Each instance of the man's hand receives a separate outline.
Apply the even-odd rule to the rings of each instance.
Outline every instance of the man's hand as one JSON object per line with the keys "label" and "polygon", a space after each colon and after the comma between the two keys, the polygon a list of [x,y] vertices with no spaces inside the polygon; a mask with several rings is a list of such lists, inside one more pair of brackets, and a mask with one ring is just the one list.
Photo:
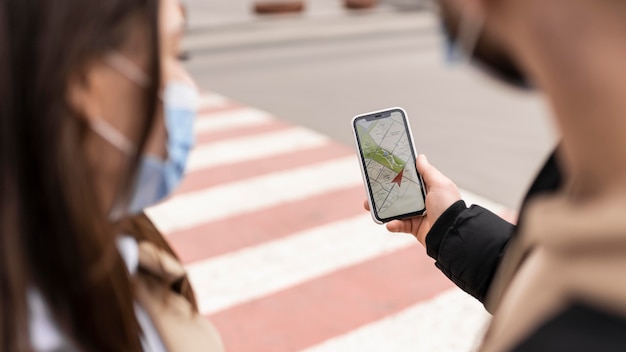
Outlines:
{"label": "man's hand", "polygon": [[[421,155],[417,157],[416,166],[424,181],[427,189],[426,204],[427,211],[425,216],[402,220],[396,220],[389,222],[386,226],[390,232],[403,233],[413,234],[421,244],[425,246],[426,237],[432,226],[442,213],[461,198],[460,192],[454,183],[428,162],[426,156]],[[364,207],[369,211],[369,206],[367,200]]]}

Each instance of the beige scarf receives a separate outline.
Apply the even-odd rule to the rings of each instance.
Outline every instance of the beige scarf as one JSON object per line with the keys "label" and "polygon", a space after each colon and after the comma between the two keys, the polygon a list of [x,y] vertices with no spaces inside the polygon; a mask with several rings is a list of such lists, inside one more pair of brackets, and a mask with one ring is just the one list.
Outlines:
{"label": "beige scarf", "polygon": [[572,202],[566,195],[553,196],[536,200],[530,205],[520,228],[521,232],[508,249],[491,287],[486,307],[495,314],[480,351],[486,352],[511,350],[544,322],[568,307],[573,301],[582,301],[626,316],[626,193],[617,193],[584,204]]}
{"label": "beige scarf", "polygon": [[148,242],[141,242],[139,246],[139,272],[135,279],[136,298],[149,315],[152,321],[168,351],[173,352],[220,352],[224,350],[220,337],[216,330],[208,320],[194,311],[188,299],[170,288],[172,284],[182,279],[185,275],[185,271],[179,261],[165,251],[158,248],[153,244]]}

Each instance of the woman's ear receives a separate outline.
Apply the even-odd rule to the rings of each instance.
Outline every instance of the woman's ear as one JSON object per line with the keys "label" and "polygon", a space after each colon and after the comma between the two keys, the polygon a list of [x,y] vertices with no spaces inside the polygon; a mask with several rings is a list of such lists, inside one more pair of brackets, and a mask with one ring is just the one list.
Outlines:
{"label": "woman's ear", "polygon": [[95,69],[92,64],[90,67],[82,73],[74,75],[69,80],[67,91],[67,100],[71,107],[76,113],[77,117],[85,119],[88,124],[91,120],[101,116],[101,111],[99,99],[98,99]]}

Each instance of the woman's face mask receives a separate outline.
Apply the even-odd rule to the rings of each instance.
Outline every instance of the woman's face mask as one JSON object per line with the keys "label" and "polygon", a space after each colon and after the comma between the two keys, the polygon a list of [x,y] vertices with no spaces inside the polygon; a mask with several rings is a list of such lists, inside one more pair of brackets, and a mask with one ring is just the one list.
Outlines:
{"label": "woman's face mask", "polygon": [[[127,209],[122,213],[129,215],[138,213],[169,196],[180,183],[183,178],[189,153],[194,144],[193,125],[197,112],[199,94],[195,86],[189,83],[178,81],[167,82],[162,95],[164,117],[167,136],[166,146],[167,158],[162,158],[147,154],[141,157],[139,166]],[[104,119],[95,119],[91,126],[93,130],[112,145],[130,157],[136,152],[137,148],[128,138]],[[125,77],[143,87],[149,82],[147,75],[119,53],[114,53],[107,62]]]}
{"label": "woman's face mask", "polygon": [[137,213],[169,196],[183,179],[186,165],[190,151],[194,145],[193,124],[196,117],[199,95],[195,87],[189,84],[180,82],[171,82],[166,85],[163,96],[165,125],[168,137],[166,149],[168,156],[165,160],[149,155],[144,155],[141,160],[134,189],[130,200],[129,213]]}
{"label": "woman's face mask", "polygon": [[446,41],[447,59],[453,63],[463,63],[468,62],[481,69],[498,80],[511,86],[527,90],[534,87],[524,72],[515,61],[510,53],[489,36],[483,29],[484,21],[473,21],[466,15],[454,16],[448,5],[441,3],[442,30]]}

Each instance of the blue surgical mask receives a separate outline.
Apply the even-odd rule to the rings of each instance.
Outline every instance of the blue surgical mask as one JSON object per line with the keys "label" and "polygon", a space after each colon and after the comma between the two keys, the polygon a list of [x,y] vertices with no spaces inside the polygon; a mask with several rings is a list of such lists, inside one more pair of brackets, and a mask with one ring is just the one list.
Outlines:
{"label": "blue surgical mask", "polygon": [[[114,221],[122,216],[136,214],[148,207],[157,203],[170,195],[183,179],[185,168],[190,151],[194,144],[193,125],[197,112],[199,101],[199,93],[194,85],[180,81],[172,81],[167,84],[161,97],[163,104],[164,117],[167,134],[166,150],[167,154],[166,159],[151,155],[143,155],[140,160],[132,192],[128,198],[128,206],[124,207],[120,204],[115,204],[110,216]],[[100,118],[91,120],[92,129],[111,144],[130,157],[134,156],[137,151],[136,146],[125,136],[105,120]],[[107,57],[106,62],[113,68],[133,82],[142,87],[146,87],[150,80],[148,76],[130,60],[121,53],[114,51]]]}
{"label": "blue surgical mask", "polygon": [[456,24],[452,23],[454,16],[450,15],[450,10],[445,5],[442,9],[442,21],[441,26],[444,36],[445,54],[446,60],[451,66],[469,65],[475,67],[502,82],[514,87],[526,90],[534,88],[532,84],[521,67],[519,66],[511,52],[488,36],[484,31],[485,18],[470,19],[468,15],[461,15]]}
{"label": "blue surgical mask", "polygon": [[193,125],[197,112],[199,97],[197,89],[190,84],[179,82],[172,82],[166,86],[163,97],[165,124],[168,136],[167,143],[167,156],[166,160],[150,155],[144,155],[140,163],[134,188],[130,198],[128,212],[132,214],[138,213],[148,207],[157,203],[170,195],[183,179],[189,154],[194,144]]}
{"label": "blue surgical mask", "polygon": [[478,20],[472,21],[466,16],[462,16],[457,25],[458,28],[456,33],[452,33],[445,20],[442,20],[441,27],[444,36],[445,56],[447,62],[453,65],[468,64],[474,63],[477,45],[483,29],[484,24],[484,20]]}
{"label": "blue surgical mask", "polygon": [[[110,216],[114,221],[125,215],[137,214],[146,208],[157,203],[170,195],[183,179],[188,156],[194,144],[193,125],[196,116],[199,99],[199,94],[195,87],[190,84],[179,82],[172,82],[167,85],[163,94],[164,114],[167,137],[167,156],[165,160],[152,155],[145,155],[141,157],[128,207],[124,210],[119,205],[115,206]],[[111,144],[131,158],[136,151],[136,147],[130,140],[104,119],[94,119],[91,124],[92,129]]]}

